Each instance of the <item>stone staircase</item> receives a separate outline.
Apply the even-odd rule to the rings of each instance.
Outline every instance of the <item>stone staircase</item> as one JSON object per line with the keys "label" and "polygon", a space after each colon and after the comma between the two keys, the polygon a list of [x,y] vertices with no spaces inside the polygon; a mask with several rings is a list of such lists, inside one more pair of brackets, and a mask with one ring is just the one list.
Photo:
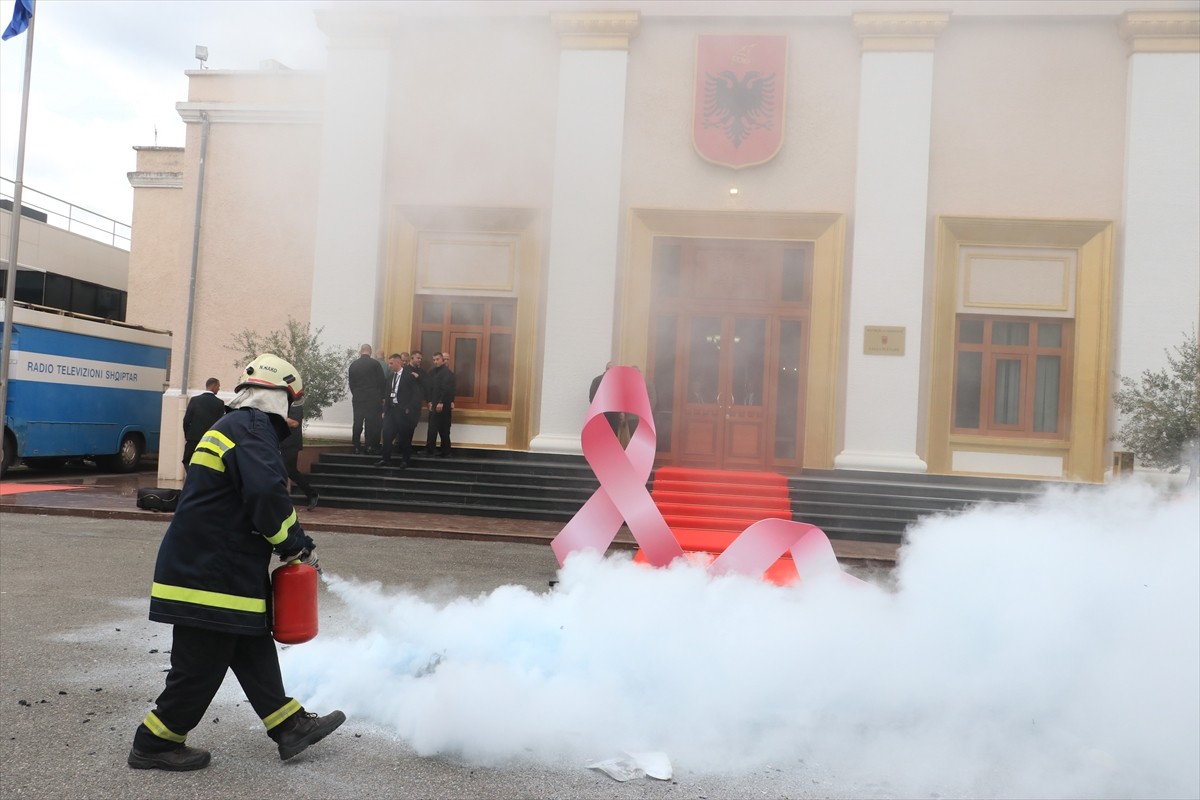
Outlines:
{"label": "stone staircase", "polygon": [[[459,448],[449,457],[415,455],[410,468],[374,467],[379,456],[324,452],[311,468],[310,481],[320,494],[322,505],[333,507],[469,515],[565,522],[569,520],[598,487],[598,482],[582,456],[541,454],[513,451]],[[293,494],[299,504],[304,496]]]}
{"label": "stone staircase", "polygon": [[[484,516],[567,522],[599,486],[587,462],[580,456],[500,450],[460,448],[449,458],[416,455],[409,469],[374,467],[376,456],[323,452],[311,469],[311,482],[320,493],[322,505],[333,507]],[[788,477],[792,518],[819,526],[832,538],[898,544],[907,526],[924,515],[955,511],[982,502],[1023,502],[1039,493],[1043,484],[1034,481],[937,475],[807,470],[801,475]]]}
{"label": "stone staircase", "polygon": [[1045,484],[1037,481],[966,476],[857,471],[805,470],[804,474],[788,478],[793,519],[813,524],[823,529],[829,537],[860,541],[899,543],[906,528],[921,517],[941,513],[954,512],[981,503],[1017,503],[1031,500],[1043,491]]}

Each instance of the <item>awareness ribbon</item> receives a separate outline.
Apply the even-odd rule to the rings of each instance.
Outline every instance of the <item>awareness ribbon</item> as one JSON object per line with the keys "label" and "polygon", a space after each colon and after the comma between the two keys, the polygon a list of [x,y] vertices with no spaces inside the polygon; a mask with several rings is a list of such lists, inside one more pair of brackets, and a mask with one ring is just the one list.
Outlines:
{"label": "awareness ribbon", "polygon": [[838,574],[844,579],[854,583],[862,583],[859,579],[842,570],[827,535],[819,528],[810,524],[777,518],[766,518],[751,524],[709,565],[709,573],[716,575],[737,573],[749,576],[761,576],[783,555],[790,552],[801,583],[826,575]]}
{"label": "awareness ribbon", "polygon": [[[604,553],[612,542],[624,520],[641,548],[643,558],[650,564],[661,568],[684,553],[646,488],[656,452],[656,431],[642,374],[632,367],[612,367],[605,373],[587,413],[580,439],[585,457],[601,485],[550,544],[560,564],[573,552],[589,549]],[[752,523],[707,567],[713,575],[736,573],[759,578],[783,555],[790,553],[801,581],[835,573],[852,582],[861,582],[841,569],[827,535],[817,526],[783,519],[769,518]],[[623,448],[604,414],[615,412],[638,416],[639,422],[627,447]]]}
{"label": "awareness ribbon", "polygon": [[[655,566],[664,566],[684,553],[646,488],[655,457],[656,434],[645,384],[640,372],[632,367],[612,367],[606,371],[587,413],[581,435],[583,453],[600,483],[599,487],[550,544],[561,565],[572,552],[589,549],[604,553],[625,521],[648,562]],[[639,422],[626,448],[622,446],[604,414],[614,412],[637,416]]]}

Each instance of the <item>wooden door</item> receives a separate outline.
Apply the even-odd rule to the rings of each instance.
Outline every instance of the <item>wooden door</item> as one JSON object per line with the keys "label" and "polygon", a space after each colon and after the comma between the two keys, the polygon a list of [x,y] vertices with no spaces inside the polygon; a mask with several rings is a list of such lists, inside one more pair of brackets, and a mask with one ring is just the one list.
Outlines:
{"label": "wooden door", "polygon": [[657,396],[655,415],[660,463],[713,468],[757,470],[792,469],[800,465],[803,449],[803,425],[808,339],[808,250],[792,243],[755,243],[697,240],[664,241],[656,258],[650,372]]}
{"label": "wooden door", "polygon": [[768,421],[768,319],[762,315],[708,314],[685,315],[683,344],[686,349],[682,356],[684,383],[687,389],[680,407],[679,460],[681,464],[719,468],[761,467],[768,456],[766,449]]}

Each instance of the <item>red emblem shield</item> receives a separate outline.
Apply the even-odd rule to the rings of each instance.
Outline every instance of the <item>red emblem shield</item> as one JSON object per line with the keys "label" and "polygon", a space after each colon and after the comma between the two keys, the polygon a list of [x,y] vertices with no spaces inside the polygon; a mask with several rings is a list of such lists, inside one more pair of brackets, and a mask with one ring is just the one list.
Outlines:
{"label": "red emblem shield", "polygon": [[764,163],[777,155],[783,140],[787,74],[787,36],[698,36],[697,46],[693,136],[694,146],[701,157],[709,161],[736,169]]}

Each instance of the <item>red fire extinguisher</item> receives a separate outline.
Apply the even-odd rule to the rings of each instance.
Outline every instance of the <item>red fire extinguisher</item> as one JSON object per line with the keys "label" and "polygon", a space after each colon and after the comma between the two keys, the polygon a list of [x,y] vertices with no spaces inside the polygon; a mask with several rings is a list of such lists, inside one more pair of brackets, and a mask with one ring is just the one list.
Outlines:
{"label": "red fire extinguisher", "polygon": [[274,617],[273,636],[276,641],[285,644],[299,644],[312,640],[318,633],[317,599],[318,571],[313,566],[296,561],[279,567],[272,572],[273,609]]}

